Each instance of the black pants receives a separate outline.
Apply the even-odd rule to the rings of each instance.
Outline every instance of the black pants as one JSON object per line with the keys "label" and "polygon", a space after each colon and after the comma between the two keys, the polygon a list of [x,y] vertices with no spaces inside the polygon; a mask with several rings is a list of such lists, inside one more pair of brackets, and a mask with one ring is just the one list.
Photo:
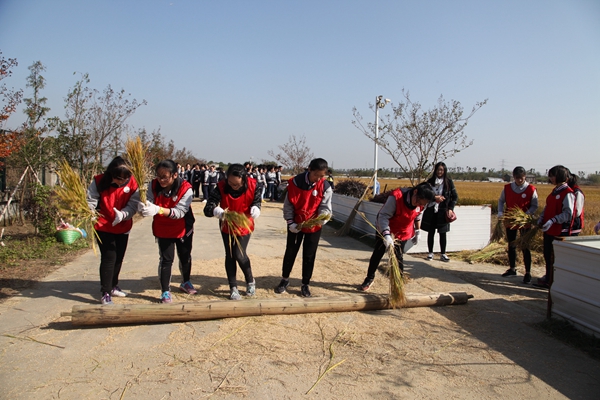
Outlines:
{"label": "black pants", "polygon": [[182,282],[186,282],[190,280],[191,274],[191,266],[192,262],[191,257],[193,232],[189,235],[179,239],[163,238],[157,238],[159,249],[159,262],[158,273],[162,292],[169,291],[172,271],[172,265],[174,261],[175,249],[176,248],[179,261],[179,269],[182,276]]}
{"label": "black pants", "polygon": [[[517,232],[520,230],[506,228],[507,241],[509,242],[508,249],[509,266],[512,270],[516,268],[516,245],[514,242],[517,238]],[[530,274],[531,266],[531,253],[529,249],[523,248],[522,250],[526,272]],[[519,231],[521,236],[530,230],[528,229],[523,229]]]}
{"label": "black pants", "polygon": [[209,192],[209,185],[207,184],[203,184],[202,187],[203,194],[203,198],[204,200],[208,200]]}
{"label": "black pants", "polygon": [[[431,229],[428,233],[427,239],[428,249],[429,253],[433,253],[434,241],[436,229],[434,228],[429,228]],[[441,254],[445,254],[446,252],[447,239],[446,232],[439,232],[438,230],[439,235],[440,251]]]}
{"label": "black pants", "polygon": [[101,231],[97,231],[98,236],[97,240],[101,255],[100,268],[99,268],[101,287],[101,293],[110,293],[114,287],[118,285],[118,280],[128,242],[129,234],[115,234]]}
{"label": "black pants", "polygon": [[288,228],[287,237],[286,250],[283,258],[282,277],[287,279],[290,275],[298,252],[304,240],[302,255],[302,284],[309,284],[312,277],[318,244],[321,234],[322,229],[312,233],[300,232],[296,234],[289,231]]}
{"label": "black pants", "polygon": [[200,194],[199,193],[201,184],[198,182],[196,182],[192,184],[194,196],[194,198],[199,198],[200,196]]}
{"label": "black pants", "polygon": [[[381,260],[386,251],[385,243],[381,237],[377,235],[374,249],[372,255],[370,259],[367,273],[367,277],[371,279],[375,279],[375,274]],[[395,241],[394,247],[394,251],[398,261],[400,270],[403,271],[403,254],[402,249],[407,241],[401,241],[399,244]]]}
{"label": "black pants", "polygon": [[231,288],[237,287],[237,278],[236,276],[237,268],[238,263],[244,275],[246,283],[252,283],[254,280],[252,273],[250,260],[247,254],[247,248],[251,235],[252,234],[234,237],[222,232],[221,233],[225,248],[225,268],[230,289]]}

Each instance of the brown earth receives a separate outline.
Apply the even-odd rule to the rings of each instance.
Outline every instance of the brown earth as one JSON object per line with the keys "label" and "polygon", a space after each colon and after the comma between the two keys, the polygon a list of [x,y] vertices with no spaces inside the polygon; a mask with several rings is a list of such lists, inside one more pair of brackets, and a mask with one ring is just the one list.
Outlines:
{"label": "brown earth", "polygon": [[[432,293],[462,291],[475,295],[466,305],[377,311],[265,316],[164,324],[86,328],[78,328],[59,313],[69,311],[74,304],[98,304],[97,257],[88,251],[39,283],[0,305],[0,382],[3,388],[1,398],[150,398],[345,398],[454,398],[467,399],[496,398],[596,398],[600,390],[600,363],[534,328],[534,324],[545,319],[547,292],[521,283],[521,276],[509,279],[499,277],[506,267],[426,260],[419,256],[406,256],[406,269],[412,277],[406,288],[409,293]],[[351,238],[334,236],[334,229],[326,225],[321,241],[311,288],[314,296],[329,297],[359,293],[356,288],[364,278],[371,248]],[[296,261],[288,294],[276,295],[272,289],[279,281],[286,234],[280,204],[266,203],[248,249],[257,283],[257,299],[299,296],[301,257]],[[214,221],[201,215],[202,204],[194,202],[197,220],[193,256],[193,281],[200,291],[194,297],[175,291],[180,278],[175,267],[172,285],[176,304],[212,299],[229,301],[223,263],[223,246]],[[113,300],[118,304],[153,303],[160,295],[156,275],[157,250],[150,231],[150,220],[141,220],[134,225],[120,283],[130,296]],[[387,293],[386,278],[379,273],[372,293]],[[536,267],[534,277],[542,273]],[[246,286],[240,281],[242,294]]]}

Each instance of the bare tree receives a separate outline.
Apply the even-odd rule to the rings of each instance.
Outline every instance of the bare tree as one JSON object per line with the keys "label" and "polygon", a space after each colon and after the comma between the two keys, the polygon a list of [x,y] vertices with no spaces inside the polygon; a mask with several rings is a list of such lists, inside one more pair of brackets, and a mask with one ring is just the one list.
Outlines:
{"label": "bare tree", "polygon": [[280,153],[276,153],[272,150],[268,150],[268,155],[272,157],[281,165],[287,169],[291,170],[295,174],[302,172],[309,164],[313,158],[313,154],[308,146],[306,146],[306,140],[305,135],[297,139],[295,135],[291,135],[287,143],[278,147],[281,151]]}
{"label": "bare tree", "polygon": [[[397,105],[391,104],[393,113],[385,116],[380,116],[378,144],[385,153],[389,154],[400,168],[410,179],[413,185],[425,179],[431,167],[439,161],[448,159],[473,144],[472,140],[468,141],[464,131],[468,121],[487,101],[477,102],[469,114],[465,116],[461,103],[455,100],[445,101],[443,95],[439,97],[436,107],[429,110],[422,110],[421,104],[410,100],[409,92],[402,89],[404,100]],[[366,127],[362,124],[362,117],[354,106],[353,115],[355,119],[351,122],[368,137],[375,142],[375,123],[368,123]],[[374,104],[368,105],[374,113]]]}

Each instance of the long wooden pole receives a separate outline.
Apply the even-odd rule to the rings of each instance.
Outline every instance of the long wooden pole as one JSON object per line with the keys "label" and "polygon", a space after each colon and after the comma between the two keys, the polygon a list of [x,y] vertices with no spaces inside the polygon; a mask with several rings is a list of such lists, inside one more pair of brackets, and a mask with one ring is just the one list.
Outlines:
{"label": "long wooden pole", "polygon": [[[70,313],[62,313],[61,316],[71,316],[73,325],[79,326],[94,325],[142,324],[148,323],[196,321],[247,316],[337,312],[381,310],[390,308],[387,296],[373,295],[355,295],[339,297],[291,298],[279,299],[255,299],[239,301],[212,300],[189,303],[110,305],[75,305]],[[464,292],[447,293],[426,295],[420,294],[407,295],[407,307],[440,306],[456,304],[466,304],[468,299],[474,297]]]}

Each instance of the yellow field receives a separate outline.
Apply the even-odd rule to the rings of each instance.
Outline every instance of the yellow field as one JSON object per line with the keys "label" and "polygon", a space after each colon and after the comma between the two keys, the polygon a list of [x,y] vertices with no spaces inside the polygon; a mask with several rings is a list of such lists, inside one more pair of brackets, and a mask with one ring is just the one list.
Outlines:
{"label": "yellow field", "polygon": [[[497,202],[505,183],[487,182],[476,182],[454,181],[459,197],[459,205],[487,204],[491,204],[494,212],[497,212]],[[584,222],[584,228],[583,235],[594,235],[593,228],[600,219],[600,186],[582,186],[581,188],[585,195]],[[393,189],[399,187],[407,187],[411,185],[409,180],[391,179],[380,179],[381,191]],[[537,183],[535,185],[537,189],[539,198],[539,214],[545,205],[546,198],[553,188],[551,184],[543,184]],[[368,183],[369,178],[360,178],[361,181]],[[340,177],[336,177],[336,183],[344,179]]]}

